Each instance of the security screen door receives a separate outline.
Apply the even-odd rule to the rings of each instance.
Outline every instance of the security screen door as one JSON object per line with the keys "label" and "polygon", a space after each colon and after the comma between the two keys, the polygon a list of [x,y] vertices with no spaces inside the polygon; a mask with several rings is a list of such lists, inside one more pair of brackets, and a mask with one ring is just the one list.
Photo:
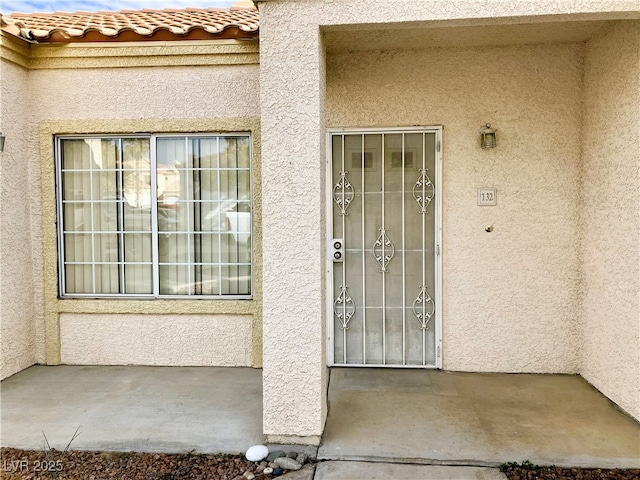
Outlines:
{"label": "security screen door", "polygon": [[440,194],[439,184],[441,127],[415,129],[375,131],[347,131],[330,133],[332,217],[329,251],[332,267],[332,284],[330,364],[339,366],[440,367],[440,313],[439,250]]}

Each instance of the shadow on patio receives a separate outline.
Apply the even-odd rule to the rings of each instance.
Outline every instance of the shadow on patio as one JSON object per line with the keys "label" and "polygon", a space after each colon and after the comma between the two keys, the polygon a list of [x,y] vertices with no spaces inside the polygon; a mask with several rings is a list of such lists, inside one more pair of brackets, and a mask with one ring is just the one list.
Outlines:
{"label": "shadow on patio", "polygon": [[495,374],[462,373],[427,370],[396,370],[356,368],[333,368],[331,372],[329,395],[329,414],[318,458],[337,460],[385,460],[398,462],[493,466],[504,462],[529,460],[535,463],[561,466],[640,467],[640,424],[620,411],[605,397],[577,375]]}
{"label": "shadow on patio", "polygon": [[52,447],[62,451],[79,425],[82,433],[73,442],[72,449],[93,450],[163,452],[237,453],[246,450],[247,446],[263,442],[262,427],[262,370],[248,368],[100,366],[33,366],[1,382],[1,445],[29,449],[42,449],[45,433]]}

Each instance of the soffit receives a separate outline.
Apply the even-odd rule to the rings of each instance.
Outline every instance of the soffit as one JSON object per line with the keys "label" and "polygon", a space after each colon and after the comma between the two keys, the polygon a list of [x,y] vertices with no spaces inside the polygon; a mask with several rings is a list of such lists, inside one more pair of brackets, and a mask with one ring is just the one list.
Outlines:
{"label": "soffit", "polygon": [[204,9],[190,8],[182,10],[172,9],[155,10],[147,9],[138,11],[124,10],[117,12],[109,12],[103,11],[94,13],[81,11],[73,13],[64,12],[2,15],[0,21],[2,30],[25,39],[39,43],[104,42],[123,41],[130,42],[150,40],[161,41],[223,39],[252,39],[257,37],[259,28],[258,12],[256,8],[232,7],[230,9],[210,8]]}
{"label": "soffit", "polygon": [[324,31],[325,44],[328,53],[335,53],[349,51],[397,50],[415,50],[433,47],[437,48],[510,45],[515,44],[582,42],[591,38],[598,32],[613,22],[610,21],[576,21],[572,22],[559,22],[447,27],[404,25],[387,25],[381,28],[376,26],[332,27]]}

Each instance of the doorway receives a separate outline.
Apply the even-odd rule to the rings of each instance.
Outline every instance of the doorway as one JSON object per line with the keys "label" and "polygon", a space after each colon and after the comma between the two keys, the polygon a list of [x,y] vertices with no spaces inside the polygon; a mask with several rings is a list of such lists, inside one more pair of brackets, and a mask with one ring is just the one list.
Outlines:
{"label": "doorway", "polygon": [[332,366],[441,368],[441,187],[441,148],[442,126],[401,129],[330,131],[328,144],[330,172],[331,220],[329,224],[330,301],[329,362]]}

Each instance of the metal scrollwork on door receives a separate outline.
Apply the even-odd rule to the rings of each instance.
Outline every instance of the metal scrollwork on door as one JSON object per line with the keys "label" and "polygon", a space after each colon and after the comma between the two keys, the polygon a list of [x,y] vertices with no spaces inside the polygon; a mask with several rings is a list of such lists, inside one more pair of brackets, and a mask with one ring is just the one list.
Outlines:
{"label": "metal scrollwork on door", "polygon": [[415,199],[420,207],[420,213],[422,214],[426,213],[428,207],[435,195],[435,187],[431,180],[427,174],[427,169],[421,169],[419,177],[415,183],[412,191],[414,199]]}
{"label": "metal scrollwork on door", "polygon": [[394,255],[395,251],[395,247],[386,234],[385,229],[380,229],[380,234],[373,247],[373,254],[380,267],[379,273],[388,273],[387,267]]}
{"label": "metal scrollwork on door", "polygon": [[421,285],[419,293],[413,304],[413,311],[421,326],[421,329],[425,330],[429,330],[429,323],[435,311],[435,305],[427,290],[427,286]]}
{"label": "metal scrollwork on door", "polygon": [[339,214],[343,216],[347,214],[347,210],[355,195],[354,192],[353,187],[345,174],[349,173],[345,171],[340,171],[340,180],[335,185],[333,189],[333,198],[339,209]]}
{"label": "metal scrollwork on door", "polygon": [[349,323],[355,312],[355,305],[348,291],[348,287],[341,285],[340,288],[340,293],[334,302],[334,314],[340,322],[340,327],[344,330],[348,330],[349,326]]}

